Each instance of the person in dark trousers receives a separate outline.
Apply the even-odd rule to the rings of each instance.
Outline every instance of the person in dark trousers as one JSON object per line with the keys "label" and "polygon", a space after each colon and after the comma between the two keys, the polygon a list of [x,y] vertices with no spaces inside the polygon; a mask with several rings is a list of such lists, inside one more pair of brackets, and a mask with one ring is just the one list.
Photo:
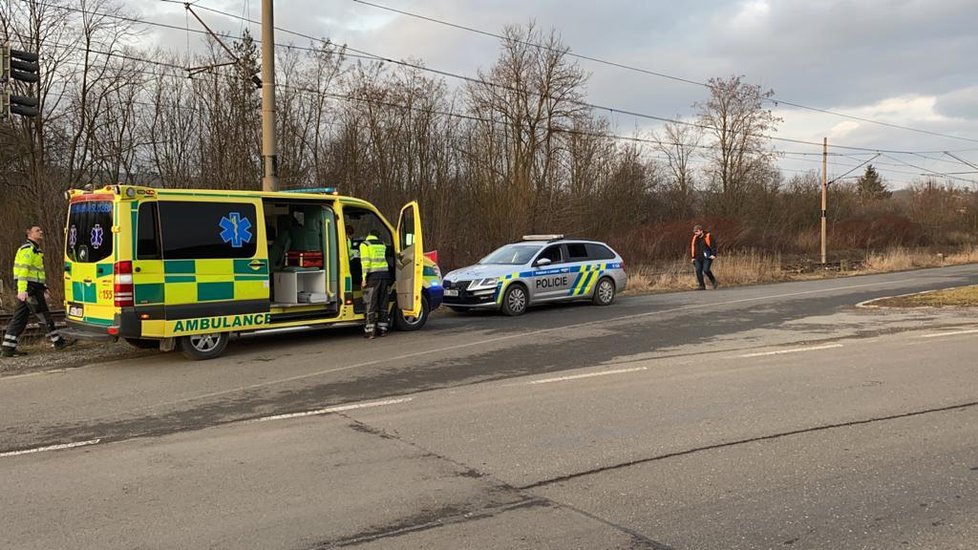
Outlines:
{"label": "person in dark trousers", "polygon": [[371,230],[359,247],[359,254],[362,268],[363,292],[363,298],[366,314],[365,338],[373,339],[376,335],[386,336],[389,330],[388,313],[388,301],[392,278],[392,272],[388,259],[388,246],[380,240],[377,230]]}
{"label": "person in dark trousers", "polygon": [[697,290],[706,290],[704,275],[709,279],[713,289],[716,289],[718,285],[717,281],[711,270],[711,266],[713,261],[716,257],[717,244],[709,232],[704,232],[703,228],[699,225],[695,225],[693,229],[693,234],[691,242],[691,251],[692,261],[694,265],[698,284]]}
{"label": "person in dark trousers", "polygon": [[13,271],[17,289],[17,305],[13,316],[3,337],[1,357],[12,357],[26,355],[17,349],[18,341],[27,325],[29,314],[33,313],[38,319],[41,325],[46,327],[48,338],[56,349],[62,349],[73,343],[64,339],[57,332],[45,298],[50,296],[46,282],[43,253],[40,247],[44,237],[44,231],[37,225],[31,225],[26,232],[27,241],[17,250],[14,262]]}

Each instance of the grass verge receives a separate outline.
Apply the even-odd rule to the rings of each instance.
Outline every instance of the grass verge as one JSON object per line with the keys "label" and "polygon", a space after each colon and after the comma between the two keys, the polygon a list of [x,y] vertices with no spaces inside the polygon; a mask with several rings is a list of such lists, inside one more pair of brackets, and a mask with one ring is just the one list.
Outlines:
{"label": "grass verge", "polygon": [[872,301],[867,305],[886,307],[967,307],[978,307],[978,285],[949,289],[945,289],[904,296],[890,297]]}
{"label": "grass verge", "polygon": [[[818,264],[807,263],[809,269],[799,269],[797,265],[786,267],[780,255],[751,251],[740,252],[721,256],[713,263],[713,271],[721,286],[736,286],[762,283],[842,277],[873,273],[881,273],[931,267],[978,263],[978,247],[972,247],[958,252],[946,254],[897,248],[881,252],[867,252],[860,258],[852,258],[823,267]],[[697,285],[693,265],[687,257],[670,261],[657,261],[633,266],[628,269],[629,281],[627,293],[640,294],[694,289]]]}

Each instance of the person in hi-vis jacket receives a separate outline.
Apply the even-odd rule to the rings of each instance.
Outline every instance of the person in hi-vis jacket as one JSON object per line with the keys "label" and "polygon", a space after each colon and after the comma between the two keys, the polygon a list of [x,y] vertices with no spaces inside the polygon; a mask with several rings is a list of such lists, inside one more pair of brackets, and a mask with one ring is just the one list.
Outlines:
{"label": "person in hi-vis jacket", "polygon": [[697,290],[706,290],[704,275],[709,279],[713,289],[716,289],[718,285],[717,281],[711,270],[712,263],[716,256],[717,244],[708,231],[705,233],[701,225],[695,225],[693,229],[693,233],[690,250],[693,264],[694,264],[698,286]]}
{"label": "person in hi-vis jacket", "polygon": [[12,319],[9,324],[3,338],[1,357],[12,357],[26,355],[24,352],[17,350],[18,340],[26,327],[30,313],[34,314],[45,328],[47,337],[55,348],[60,350],[73,343],[66,340],[57,332],[46,301],[49,296],[44,265],[44,258],[41,246],[44,236],[43,230],[37,225],[32,225],[26,231],[27,241],[20,246],[16,254],[13,266],[13,273],[16,284],[17,305]]}

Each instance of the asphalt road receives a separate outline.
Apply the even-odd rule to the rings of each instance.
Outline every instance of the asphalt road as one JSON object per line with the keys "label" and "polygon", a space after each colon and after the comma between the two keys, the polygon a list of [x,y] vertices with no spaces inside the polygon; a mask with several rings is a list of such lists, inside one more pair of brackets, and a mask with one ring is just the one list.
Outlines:
{"label": "asphalt road", "polygon": [[882,275],[624,298],[609,308],[578,305],[541,308],[515,319],[490,314],[434,316],[425,331],[366,342],[353,329],[241,338],[218,361],[190,362],[175,354],[0,378],[0,547],[27,548],[661,548],[974,548],[978,539],[978,315],[972,310],[869,310],[854,305],[875,297],[978,283],[978,265]]}

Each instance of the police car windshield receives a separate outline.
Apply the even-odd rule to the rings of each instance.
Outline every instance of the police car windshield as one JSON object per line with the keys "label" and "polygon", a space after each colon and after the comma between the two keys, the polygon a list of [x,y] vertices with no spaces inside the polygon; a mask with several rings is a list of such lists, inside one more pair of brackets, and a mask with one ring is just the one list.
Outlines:
{"label": "police car windshield", "polygon": [[498,249],[479,261],[480,264],[522,265],[528,263],[541,248],[541,244],[520,243],[506,245]]}

